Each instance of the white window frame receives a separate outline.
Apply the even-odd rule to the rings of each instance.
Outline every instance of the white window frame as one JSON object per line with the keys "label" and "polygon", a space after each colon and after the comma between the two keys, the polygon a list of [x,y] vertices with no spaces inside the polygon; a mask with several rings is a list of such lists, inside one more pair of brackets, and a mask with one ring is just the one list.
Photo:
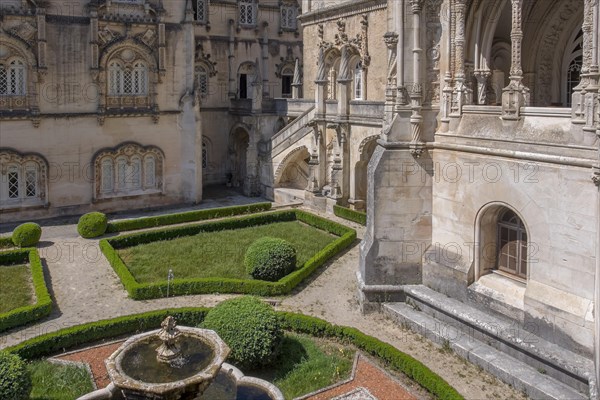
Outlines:
{"label": "white window frame", "polygon": [[240,25],[245,26],[255,26],[257,22],[257,11],[256,2],[253,0],[239,0],[239,21]]}
{"label": "white window frame", "polygon": [[[0,206],[17,206],[23,204],[28,205],[33,205],[42,201],[42,194],[40,178],[40,165],[36,162],[28,161],[21,163],[12,163],[0,166]],[[11,175],[16,175],[16,182],[11,184]]]}

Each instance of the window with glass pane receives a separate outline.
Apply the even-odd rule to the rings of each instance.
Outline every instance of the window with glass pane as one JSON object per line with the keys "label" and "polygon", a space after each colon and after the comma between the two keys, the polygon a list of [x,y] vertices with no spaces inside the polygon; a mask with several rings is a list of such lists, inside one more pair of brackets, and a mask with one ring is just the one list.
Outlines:
{"label": "window with glass pane", "polygon": [[527,234],[524,225],[518,216],[510,210],[506,210],[500,216],[498,224],[498,244],[497,267],[500,270],[526,279],[527,275]]}
{"label": "window with glass pane", "polygon": [[285,5],[281,7],[281,27],[285,29],[296,29],[296,7],[289,5]]}
{"label": "window with glass pane", "polygon": [[102,161],[101,174],[101,189],[103,193],[108,193],[113,191],[113,185],[114,181],[113,172],[113,159],[106,159]]}
{"label": "window with glass pane", "polygon": [[201,66],[200,66],[196,68],[198,83],[198,87],[200,94],[202,97],[206,97],[208,94],[208,89],[209,91],[208,84],[209,86],[208,78],[208,74],[205,68]]}
{"label": "window with glass pane", "polygon": [[207,0],[197,0],[196,3],[196,21],[202,22],[206,22],[207,10]]}
{"label": "window with glass pane", "polygon": [[10,167],[8,171],[7,177],[8,187],[8,199],[15,199],[19,198],[19,172],[17,167]]}
{"label": "window with glass pane", "polygon": [[27,166],[25,169],[25,196],[30,198],[37,196],[37,169],[33,166]]}
{"label": "window with glass pane", "polygon": [[8,66],[0,64],[0,95],[15,96],[22,96],[26,94],[26,75],[25,66],[23,62],[19,60],[13,60]]}
{"label": "window with glass pane", "polygon": [[123,158],[119,158],[117,161],[117,187],[119,190],[123,190],[126,188],[127,174],[127,161]]}
{"label": "window with glass pane", "polygon": [[569,66],[567,73],[567,106],[570,107],[571,105],[574,88],[578,86],[580,82],[581,78],[581,72],[583,60],[582,55],[579,55],[572,60]]}
{"label": "window with glass pane", "polygon": [[359,62],[355,67],[354,80],[355,96],[353,97],[357,100],[362,100],[363,98],[363,76],[362,63]]}
{"label": "window with glass pane", "polygon": [[150,155],[145,157],[145,163],[144,171],[145,175],[145,188],[154,188],[156,185],[156,165],[154,156]]}
{"label": "window with glass pane", "polygon": [[207,168],[208,164],[208,153],[207,146],[205,142],[203,142],[202,145],[202,168],[205,169]]}
{"label": "window with glass pane", "polygon": [[240,14],[240,18],[239,23],[245,25],[253,25],[256,23],[255,18],[255,6],[253,0],[240,0],[239,7]]}
{"label": "window with glass pane", "polygon": [[128,171],[128,176],[129,180],[127,186],[132,190],[136,190],[141,189],[141,167],[142,169],[141,159],[138,157],[133,157],[129,166]]}

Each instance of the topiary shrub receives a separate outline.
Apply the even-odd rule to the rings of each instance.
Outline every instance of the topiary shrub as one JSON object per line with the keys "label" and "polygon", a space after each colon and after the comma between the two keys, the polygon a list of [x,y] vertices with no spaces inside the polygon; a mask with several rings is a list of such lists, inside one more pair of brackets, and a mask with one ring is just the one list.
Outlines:
{"label": "topiary shrub", "polygon": [[29,398],[29,394],[31,390],[31,381],[24,362],[19,356],[4,352],[0,352],[0,399],[11,400],[24,400]]}
{"label": "topiary shrub", "polygon": [[228,361],[243,369],[252,369],[267,365],[272,362],[277,355],[283,338],[283,332],[273,308],[256,297],[247,296],[223,301],[209,312],[200,327],[213,330],[227,343],[231,350]]}
{"label": "topiary shrub", "polygon": [[108,224],[108,220],[105,214],[98,212],[91,212],[80,217],[77,227],[78,233],[84,238],[94,238],[102,235],[106,232]]}
{"label": "topiary shrub", "polygon": [[288,242],[282,239],[269,237],[265,237],[255,241],[247,250],[245,256],[245,265],[247,273],[255,279],[274,282],[284,277],[294,270],[296,265],[296,252],[293,246]]}
{"label": "topiary shrub", "polygon": [[12,233],[12,241],[15,246],[22,247],[30,247],[34,246],[39,242],[42,232],[41,228],[38,224],[29,222],[18,226]]}

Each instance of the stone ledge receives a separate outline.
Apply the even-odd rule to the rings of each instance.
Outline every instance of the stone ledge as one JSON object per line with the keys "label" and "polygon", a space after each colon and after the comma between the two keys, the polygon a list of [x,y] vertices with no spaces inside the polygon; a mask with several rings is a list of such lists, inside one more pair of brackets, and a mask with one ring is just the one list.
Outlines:
{"label": "stone ledge", "polygon": [[[583,394],[572,388],[545,374],[543,370],[532,367],[490,346],[479,340],[464,334],[446,323],[416,310],[407,304],[401,303],[390,303],[383,306],[384,313],[399,323],[422,335],[436,343],[443,346],[449,346],[456,354],[491,373],[501,380],[526,393],[530,398],[563,399],[575,400],[588,398],[588,393]],[[592,399],[595,392],[590,388]]]}

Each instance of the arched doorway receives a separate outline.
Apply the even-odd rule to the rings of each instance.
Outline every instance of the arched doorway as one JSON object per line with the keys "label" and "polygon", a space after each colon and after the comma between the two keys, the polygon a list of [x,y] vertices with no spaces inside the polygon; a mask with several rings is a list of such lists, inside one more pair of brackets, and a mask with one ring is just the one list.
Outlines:
{"label": "arched doorway", "polygon": [[355,198],[358,209],[364,209],[367,198],[367,186],[368,164],[377,146],[377,137],[368,138],[366,142],[363,143],[360,150],[360,157],[355,166]]}

